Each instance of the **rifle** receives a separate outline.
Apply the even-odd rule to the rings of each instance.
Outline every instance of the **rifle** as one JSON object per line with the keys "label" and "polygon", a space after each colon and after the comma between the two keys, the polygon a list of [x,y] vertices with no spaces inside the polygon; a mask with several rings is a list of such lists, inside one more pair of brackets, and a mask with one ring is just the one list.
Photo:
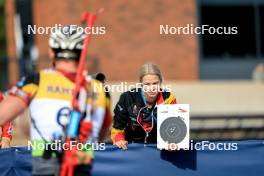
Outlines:
{"label": "rifle", "polygon": [[[78,135],[80,122],[82,117],[85,112],[87,102],[85,101],[87,100],[86,91],[84,88],[85,84],[85,77],[84,72],[85,68],[85,64],[87,53],[87,47],[90,40],[91,34],[91,29],[94,23],[95,23],[96,17],[95,15],[87,12],[86,12],[82,15],[82,19],[84,23],[85,22],[87,26],[86,26],[89,31],[86,35],[85,40],[84,38],[83,48],[81,53],[75,80],[75,88],[73,92],[72,106],[72,110],[70,116],[70,120],[67,128],[66,137],[66,142],[65,142],[67,146],[71,146],[72,142],[78,141]],[[62,159],[61,170],[61,176],[73,176],[74,170],[74,168],[76,164],[76,160],[72,160],[71,156],[75,154],[76,150],[76,148],[71,148],[64,151],[63,160]]]}

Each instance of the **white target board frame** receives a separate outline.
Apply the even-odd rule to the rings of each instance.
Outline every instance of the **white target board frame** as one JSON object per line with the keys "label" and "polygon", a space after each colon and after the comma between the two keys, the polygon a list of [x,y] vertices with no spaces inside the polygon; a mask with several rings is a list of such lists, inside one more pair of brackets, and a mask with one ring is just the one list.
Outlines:
{"label": "white target board frame", "polygon": [[166,149],[166,150],[170,149],[174,150],[176,146],[178,150],[179,149],[189,150],[190,123],[190,105],[188,104],[161,104],[163,105],[158,105],[157,110],[157,148],[161,150],[162,149]]}

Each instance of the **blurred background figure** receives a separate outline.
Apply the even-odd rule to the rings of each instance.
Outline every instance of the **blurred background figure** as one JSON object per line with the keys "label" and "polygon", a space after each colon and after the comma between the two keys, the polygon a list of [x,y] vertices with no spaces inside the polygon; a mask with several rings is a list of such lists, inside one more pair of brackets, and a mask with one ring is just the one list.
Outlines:
{"label": "blurred background figure", "polygon": [[[106,85],[107,85],[106,81],[106,76],[102,73],[97,73],[91,76],[93,77],[93,78],[99,81],[103,84],[105,93],[106,100],[105,105],[105,114],[103,122],[100,128],[100,131],[99,129],[97,130],[101,132],[98,135],[99,142],[110,142],[110,137],[109,139],[110,134],[110,131],[112,123],[111,105],[111,96],[110,92],[107,87]],[[96,118],[97,120],[96,113],[94,117],[93,116],[94,121],[92,122],[96,123]],[[95,130],[94,132],[96,132]],[[95,136],[97,136],[96,134]],[[95,124],[94,125],[95,127]]]}
{"label": "blurred background figure", "polygon": [[253,72],[253,80],[259,82],[264,82],[264,64],[263,63],[259,63],[261,64],[258,64],[255,68]]}

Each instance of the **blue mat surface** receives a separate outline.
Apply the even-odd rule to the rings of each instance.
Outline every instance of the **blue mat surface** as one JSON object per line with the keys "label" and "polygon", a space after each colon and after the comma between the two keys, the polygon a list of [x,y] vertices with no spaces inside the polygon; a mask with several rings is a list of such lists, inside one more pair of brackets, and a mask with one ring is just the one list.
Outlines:
{"label": "blue mat surface", "polygon": [[[95,161],[93,169],[93,175],[98,176],[114,176],[118,175],[149,176],[172,176],[174,175],[187,176],[258,176],[263,175],[264,171],[264,141],[220,141],[227,143],[237,143],[238,150],[221,151],[217,150],[210,150],[207,148],[204,150],[179,151],[175,152],[161,151],[157,149],[155,145],[130,144],[127,151],[122,151],[111,145],[106,145],[106,150],[102,151],[97,151],[95,155]],[[30,151],[25,148],[13,148],[9,149],[0,150],[0,176],[27,176],[31,175],[31,160]],[[213,142],[216,144],[220,142]]]}

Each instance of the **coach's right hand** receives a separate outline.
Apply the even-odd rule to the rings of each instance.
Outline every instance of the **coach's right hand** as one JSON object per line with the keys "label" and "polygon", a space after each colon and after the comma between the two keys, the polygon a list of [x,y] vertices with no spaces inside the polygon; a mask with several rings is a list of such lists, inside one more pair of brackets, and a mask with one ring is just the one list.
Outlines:
{"label": "coach's right hand", "polygon": [[115,145],[119,148],[123,150],[127,150],[127,146],[128,142],[125,140],[120,140],[114,143],[114,145]]}

